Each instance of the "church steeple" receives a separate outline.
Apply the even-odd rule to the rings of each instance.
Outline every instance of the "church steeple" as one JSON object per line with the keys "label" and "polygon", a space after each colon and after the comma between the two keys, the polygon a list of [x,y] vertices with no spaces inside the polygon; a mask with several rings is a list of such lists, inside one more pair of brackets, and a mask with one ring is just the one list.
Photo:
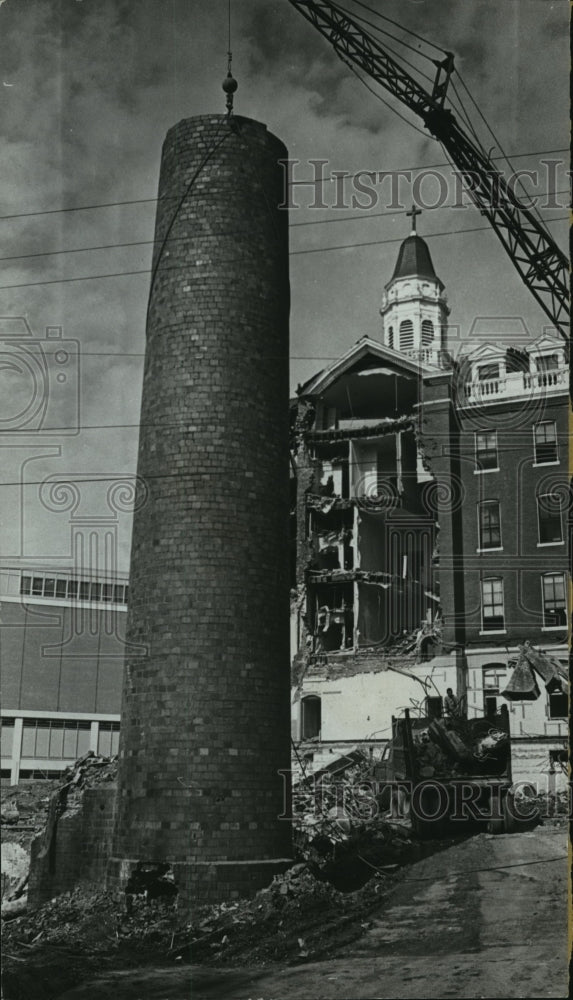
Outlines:
{"label": "church steeple", "polygon": [[422,213],[415,205],[406,215],[412,218],[412,228],[410,234],[401,244],[393,274],[383,293],[381,308],[383,342],[389,347],[430,364],[438,364],[442,351],[447,349],[446,339],[447,321],[449,310],[443,284],[436,274],[427,244],[417,233],[416,217]]}

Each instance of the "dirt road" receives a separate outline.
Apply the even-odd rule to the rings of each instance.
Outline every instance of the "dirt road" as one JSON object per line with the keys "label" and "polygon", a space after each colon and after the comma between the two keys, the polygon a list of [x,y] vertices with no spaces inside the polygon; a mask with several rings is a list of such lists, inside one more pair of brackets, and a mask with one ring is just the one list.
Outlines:
{"label": "dirt road", "polygon": [[168,968],[114,973],[65,993],[61,1000],[185,1000],[305,1000],[410,1000],[417,998],[559,998],[567,996],[567,843],[564,828],[542,827],[527,833],[497,836],[481,834],[406,869],[403,878],[359,941],[329,959],[284,968],[244,969]]}

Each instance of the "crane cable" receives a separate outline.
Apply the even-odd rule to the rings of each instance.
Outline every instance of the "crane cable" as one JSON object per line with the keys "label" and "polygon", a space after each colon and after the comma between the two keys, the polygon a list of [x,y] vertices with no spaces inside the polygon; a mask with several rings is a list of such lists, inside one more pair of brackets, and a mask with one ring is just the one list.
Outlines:
{"label": "crane cable", "polygon": [[[340,13],[346,14],[367,25],[383,37],[388,37],[420,56],[435,64],[435,60],[431,57],[355,12],[346,10],[337,4],[332,4]],[[456,104],[450,96],[450,104],[460,116],[471,133],[480,151],[485,151],[462,99],[452,79],[452,86],[456,99]],[[510,168],[514,175],[515,171],[512,163],[458,70],[456,68],[456,73],[466,93]],[[424,43],[433,46],[437,51],[447,54],[446,50],[395,21],[381,14],[360,0],[350,0],[355,4],[365,10],[403,30]],[[369,91],[406,123],[415,129],[427,139],[429,135],[411,122],[382,98],[359,74],[348,60],[342,59]],[[385,42],[386,49],[430,83],[434,82],[429,76],[410,62]],[[521,208],[534,212],[540,224],[544,228],[544,222],[536,206],[529,208],[525,205],[520,205]],[[518,177],[517,182],[525,198],[530,200],[530,196],[524,186],[522,180]],[[367,32],[364,32],[366,39],[370,37]]]}
{"label": "crane cable", "polygon": [[[420,41],[432,47],[443,54],[447,54],[445,50],[430,40],[418,34],[412,30],[397,22],[387,16],[380,13],[360,0],[350,0],[352,2],[373,14],[379,18],[392,24],[396,27],[406,31],[411,35]],[[426,56],[426,58],[432,58],[427,56]]]}

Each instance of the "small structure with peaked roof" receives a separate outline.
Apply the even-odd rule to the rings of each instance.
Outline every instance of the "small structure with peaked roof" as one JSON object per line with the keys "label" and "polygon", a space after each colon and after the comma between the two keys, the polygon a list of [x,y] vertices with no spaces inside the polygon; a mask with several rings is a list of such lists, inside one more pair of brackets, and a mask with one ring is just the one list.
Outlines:
{"label": "small structure with peaked roof", "polygon": [[382,321],[382,338],[385,345],[417,360],[436,366],[441,364],[447,350],[447,322],[450,310],[448,306],[443,283],[435,271],[428,246],[416,230],[416,214],[421,214],[414,207],[409,214],[413,216],[413,227],[409,236],[402,242],[392,276],[384,288],[380,310]]}

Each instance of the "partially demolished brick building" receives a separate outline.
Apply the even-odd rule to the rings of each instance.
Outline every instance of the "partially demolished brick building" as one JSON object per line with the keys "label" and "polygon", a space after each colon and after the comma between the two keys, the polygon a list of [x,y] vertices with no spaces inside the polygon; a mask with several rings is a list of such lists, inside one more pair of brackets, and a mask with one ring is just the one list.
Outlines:
{"label": "partially demolished brick building", "polygon": [[[455,351],[449,343],[449,310],[444,285],[435,271],[427,244],[415,227],[401,245],[395,269],[382,294],[380,339],[363,336],[343,356],[298,388],[291,412],[292,464],[295,475],[296,586],[291,593],[293,739],[301,743],[308,759],[357,742],[374,746],[390,736],[391,718],[408,706],[415,714],[440,714],[447,688],[452,688],[469,717],[497,710],[522,644],[528,642],[567,665],[567,363],[563,340],[547,335],[527,344],[483,343]],[[539,779],[565,758],[567,694],[563,687],[509,702],[516,778]]]}

